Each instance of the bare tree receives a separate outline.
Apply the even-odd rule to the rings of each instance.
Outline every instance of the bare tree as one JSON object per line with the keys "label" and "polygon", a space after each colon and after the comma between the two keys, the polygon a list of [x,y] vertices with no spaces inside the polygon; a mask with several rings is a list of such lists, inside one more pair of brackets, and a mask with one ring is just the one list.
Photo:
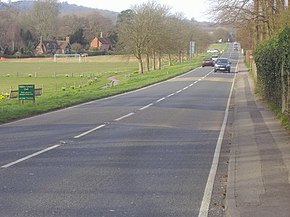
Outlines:
{"label": "bare tree", "polygon": [[[234,24],[237,28],[246,26],[250,27],[249,32],[253,33],[252,37],[256,39],[253,42],[253,47],[258,43],[263,40],[270,37],[277,32],[280,27],[277,21],[281,19],[281,16],[286,16],[284,12],[287,8],[284,0],[216,0],[213,6],[212,10],[212,14],[217,22]],[[250,23],[250,26],[245,24]]]}
{"label": "bare tree", "polygon": [[24,45],[24,43],[21,36],[21,26],[19,22],[18,23],[19,12],[16,11],[11,9],[8,9],[4,11],[0,11],[0,48],[5,50],[5,52],[9,54],[13,54],[16,51],[20,50]]}
{"label": "bare tree", "polygon": [[54,38],[57,34],[57,26],[59,11],[59,4],[57,0],[37,0],[34,4],[31,13],[31,22],[32,26],[35,30],[37,36],[41,36],[45,39],[49,39]]}
{"label": "bare tree", "polygon": [[91,41],[94,37],[99,36],[102,31],[104,34],[112,30],[113,29],[113,25],[112,21],[108,18],[104,17],[104,16],[97,12],[93,12],[85,16],[86,24],[84,30],[85,30],[84,33],[86,41]]}
{"label": "bare tree", "polygon": [[149,2],[139,5],[135,5],[132,10],[128,10],[121,13],[119,17],[118,25],[119,39],[119,43],[129,52],[134,54],[137,59],[139,63],[139,72],[142,73],[144,72],[144,67],[143,58],[146,57],[147,66],[147,70],[150,70],[150,56],[155,52],[155,48],[156,44],[159,40],[159,36],[160,25],[162,20],[162,16],[166,15],[166,10],[160,5],[154,2]]}

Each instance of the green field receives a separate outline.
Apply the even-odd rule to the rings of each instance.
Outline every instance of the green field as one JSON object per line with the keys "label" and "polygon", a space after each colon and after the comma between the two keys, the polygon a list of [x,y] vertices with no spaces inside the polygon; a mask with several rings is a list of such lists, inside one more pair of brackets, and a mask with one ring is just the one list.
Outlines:
{"label": "green field", "polygon": [[110,82],[106,79],[115,74],[129,74],[133,71],[138,70],[137,62],[133,59],[124,58],[117,56],[99,56],[101,57],[86,58],[86,62],[79,62],[76,60],[68,60],[53,62],[53,59],[34,59],[12,60],[5,60],[0,61],[0,92],[5,93],[10,91],[10,89],[17,89],[19,84],[28,84],[32,83],[39,87],[44,87],[45,92],[60,91],[64,88],[77,87],[82,87],[88,84],[92,79],[95,80],[101,78],[102,82]]}
{"label": "green field", "polygon": [[[63,61],[53,62],[53,59],[26,59],[0,60],[0,123],[8,122],[17,119],[31,116],[45,112],[78,104],[84,102],[114,95],[136,89],[164,80],[168,79],[200,66],[202,58],[208,54],[202,54],[190,61],[172,66],[164,66],[162,70],[150,71],[143,74],[138,74],[138,63],[134,58],[130,58],[119,56],[111,56],[87,57],[86,61],[79,62],[77,61]],[[17,90],[19,84],[35,84],[36,88],[43,87],[43,95],[36,97],[35,104],[31,101],[26,101],[22,104],[18,99],[12,99],[2,98],[11,90]],[[118,80],[117,85],[112,85],[110,78]]]}

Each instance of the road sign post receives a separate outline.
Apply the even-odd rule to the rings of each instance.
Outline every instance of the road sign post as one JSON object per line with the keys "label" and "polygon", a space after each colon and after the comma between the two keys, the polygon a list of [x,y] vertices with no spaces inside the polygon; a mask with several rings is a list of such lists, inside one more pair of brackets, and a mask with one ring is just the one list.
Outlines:
{"label": "road sign post", "polygon": [[189,51],[190,57],[190,59],[192,59],[195,53],[195,51],[196,47],[195,49],[196,44],[195,41],[190,41]]}

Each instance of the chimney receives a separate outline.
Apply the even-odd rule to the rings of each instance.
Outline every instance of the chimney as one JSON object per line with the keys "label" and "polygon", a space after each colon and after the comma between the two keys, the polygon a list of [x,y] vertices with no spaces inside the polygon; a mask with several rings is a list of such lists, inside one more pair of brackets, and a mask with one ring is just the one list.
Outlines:
{"label": "chimney", "polygon": [[40,44],[42,47],[43,41],[43,36],[41,34],[40,39]]}
{"label": "chimney", "polygon": [[66,38],[66,42],[70,43],[70,37],[68,35]]}
{"label": "chimney", "polygon": [[103,38],[103,32],[100,33],[100,38]]}

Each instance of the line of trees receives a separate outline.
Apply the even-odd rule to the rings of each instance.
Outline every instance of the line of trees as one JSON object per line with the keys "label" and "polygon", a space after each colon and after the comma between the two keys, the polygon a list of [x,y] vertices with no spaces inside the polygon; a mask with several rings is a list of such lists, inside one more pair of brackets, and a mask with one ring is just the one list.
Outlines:
{"label": "line of trees", "polygon": [[[180,62],[189,57],[189,49],[190,41],[195,41],[199,50],[204,50],[211,41],[209,34],[204,32],[192,22],[184,18],[180,15],[171,15],[169,9],[166,5],[162,5],[153,1],[134,6],[132,9],[121,12],[118,19],[117,26],[117,30],[119,38],[119,44],[123,50],[124,50],[128,53],[133,53],[139,63],[139,69],[140,73],[144,73],[144,64],[148,72],[152,68],[153,70],[161,68],[163,57],[166,55],[169,61],[169,64],[172,65],[172,58],[177,56],[178,61]],[[142,62],[145,58],[145,64]]]}
{"label": "line of trees", "polygon": [[[121,12],[117,18],[116,24],[109,18],[103,16],[96,11],[92,11],[81,14],[61,14],[59,0],[36,0],[33,5],[32,9],[26,12],[17,10],[12,7],[7,6],[4,10],[0,10],[0,49],[6,54],[14,54],[18,52],[22,54],[29,54],[42,35],[43,40],[62,39],[70,35],[70,41],[75,52],[79,52],[83,50],[87,50],[92,39],[97,36],[102,32],[104,37],[109,37],[113,43],[117,46],[116,50],[132,54],[138,59],[141,73],[143,73],[145,65],[147,71],[154,69],[161,68],[162,62],[162,57],[167,56],[171,65],[175,56],[180,63],[189,56],[189,45],[191,40],[196,42],[198,52],[206,49],[213,39],[207,32],[202,31],[196,22],[186,19],[180,14],[171,14],[168,6],[159,4],[153,1],[133,6],[132,8]],[[142,62],[146,59],[145,63]]]}

